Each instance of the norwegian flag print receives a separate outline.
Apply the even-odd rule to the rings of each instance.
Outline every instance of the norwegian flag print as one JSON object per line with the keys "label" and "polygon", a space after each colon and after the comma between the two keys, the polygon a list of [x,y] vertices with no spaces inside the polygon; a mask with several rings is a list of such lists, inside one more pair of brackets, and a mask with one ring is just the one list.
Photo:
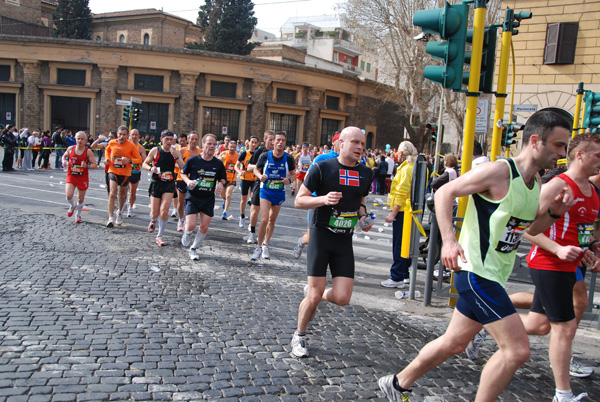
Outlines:
{"label": "norwegian flag print", "polygon": [[339,169],[339,184],[341,185],[354,186],[359,186],[359,173],[356,171],[347,170],[343,169]]}

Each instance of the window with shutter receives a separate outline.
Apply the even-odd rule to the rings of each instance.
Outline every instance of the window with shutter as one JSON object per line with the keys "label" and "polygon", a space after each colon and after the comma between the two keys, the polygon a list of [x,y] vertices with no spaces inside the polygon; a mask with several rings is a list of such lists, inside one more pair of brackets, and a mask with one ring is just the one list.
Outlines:
{"label": "window with shutter", "polygon": [[547,25],[546,43],[545,46],[543,63],[547,65],[552,64],[574,64],[578,29],[578,22],[562,22],[560,23],[551,23]]}

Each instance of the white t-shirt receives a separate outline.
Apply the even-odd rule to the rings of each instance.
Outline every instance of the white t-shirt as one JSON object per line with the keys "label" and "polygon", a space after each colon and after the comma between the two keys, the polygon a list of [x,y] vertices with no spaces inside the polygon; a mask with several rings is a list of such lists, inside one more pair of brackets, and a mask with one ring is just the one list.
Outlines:
{"label": "white t-shirt", "polygon": [[385,160],[388,165],[388,168],[387,175],[391,175],[393,174],[394,164],[395,164],[394,159],[388,156]]}

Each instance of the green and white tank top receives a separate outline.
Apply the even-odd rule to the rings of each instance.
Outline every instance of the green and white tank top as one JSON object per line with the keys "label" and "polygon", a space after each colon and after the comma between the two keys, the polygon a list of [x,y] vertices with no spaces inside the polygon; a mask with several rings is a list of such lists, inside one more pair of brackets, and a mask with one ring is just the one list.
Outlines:
{"label": "green and white tank top", "polygon": [[512,159],[506,159],[498,162],[509,164],[510,184],[507,193],[503,199],[496,201],[487,198],[478,193],[469,196],[468,203],[460,236],[459,243],[464,250],[467,263],[462,263],[459,257],[458,263],[462,270],[469,271],[504,286],[512,271],[518,246],[527,228],[535,218],[538,210],[540,187],[536,179],[533,188],[529,189],[526,184]]}

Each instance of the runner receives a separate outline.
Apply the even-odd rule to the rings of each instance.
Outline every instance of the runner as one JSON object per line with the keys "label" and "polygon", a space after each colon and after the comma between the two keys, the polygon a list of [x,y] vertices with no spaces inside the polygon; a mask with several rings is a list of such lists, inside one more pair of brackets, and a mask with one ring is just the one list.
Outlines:
{"label": "runner", "polygon": [[156,243],[160,246],[166,246],[163,236],[168,220],[169,207],[174,196],[176,196],[175,177],[174,170],[175,166],[183,167],[183,160],[179,151],[172,147],[174,140],[174,134],[168,130],[161,131],[161,145],[152,149],[141,166],[146,170],[152,172],[152,177],[149,189],[150,203],[151,210],[150,215],[151,219],[147,229],[150,233],[154,232],[157,219],[160,214],[160,219],[158,222],[158,232],[156,238]]}
{"label": "runner", "polygon": [[[261,182],[257,178],[252,188],[250,222],[250,233],[247,240],[247,243],[257,243],[256,227],[260,211],[260,190]],[[257,149],[252,156],[247,166],[247,170],[253,172],[258,159],[262,153],[273,150],[274,145],[275,133],[268,129],[264,134],[263,140],[264,146]]]}
{"label": "runner", "polygon": [[[367,213],[363,198],[368,195],[372,179],[372,171],[359,163],[365,144],[365,136],[358,127],[346,127],[340,135],[341,152],[338,157],[314,164],[299,191],[295,201],[296,208],[315,210],[311,215],[310,227],[311,233],[307,252],[308,256],[307,261],[308,280],[305,297],[299,307],[297,329],[291,341],[292,354],[297,357],[307,357],[309,353],[307,347],[306,331],[308,324],[314,316],[318,305],[322,300],[342,306],[349,303],[352,294],[355,264],[352,243],[354,226],[365,219]],[[326,290],[326,275],[328,265],[332,276],[332,287]],[[371,223],[362,230],[369,231],[374,224]]]}
{"label": "runner", "polygon": [[271,151],[265,152],[259,157],[253,172],[260,182],[260,208],[261,218],[258,235],[258,244],[250,259],[255,261],[261,256],[266,259],[270,259],[268,245],[274,230],[276,220],[282,205],[285,200],[285,186],[289,185],[295,176],[295,163],[292,156],[283,151],[286,141],[286,135],[282,133],[275,134],[274,149]]}
{"label": "runner", "polygon": [[137,129],[132,129],[130,133],[130,140],[137,148],[141,158],[132,161],[132,170],[129,182],[129,192],[128,201],[126,204],[127,210],[125,216],[130,218],[133,217],[133,209],[135,209],[135,202],[137,198],[137,190],[141,177],[141,167],[142,161],[146,159],[147,154],[143,145],[139,144],[140,134]]}
{"label": "runner", "polygon": [[311,164],[313,159],[308,152],[309,150],[309,145],[305,142],[302,146],[301,152],[295,156],[295,162],[298,169],[296,176],[295,184],[292,190],[292,197],[297,189],[299,190]]}
{"label": "runner", "polygon": [[[527,122],[522,138],[523,148],[518,157],[481,165],[440,188],[435,195],[436,213],[443,242],[442,261],[445,266],[455,271],[455,282],[459,297],[456,308],[445,334],[425,346],[408,366],[397,375],[389,375],[379,379],[379,387],[390,401],[408,400],[411,385],[423,375],[456,354],[463,352],[470,340],[484,326],[497,342],[499,348],[483,369],[475,401],[494,401],[509,382],[515,371],[528,359],[530,354],[527,333],[503,286],[512,270],[518,245],[527,227],[534,234],[540,233],[554,223],[548,213],[561,214],[568,210],[573,202],[572,195],[566,188],[551,204],[539,202],[539,170],[552,167],[558,159],[564,157],[571,127],[561,116],[549,111],[540,111],[533,114]],[[459,242],[455,237],[452,222],[453,199],[468,194],[469,198]]]}
{"label": "runner", "polygon": [[[185,202],[185,230],[181,240],[184,247],[190,246],[189,255],[191,260],[199,260],[197,249],[205,237],[214,214],[215,192],[221,192],[226,182],[226,173],[223,163],[218,159],[214,157],[216,149],[217,140],[215,134],[205,134],[202,139],[202,153],[189,157],[181,172],[181,177],[188,187]],[[198,214],[200,218],[200,223],[198,231],[192,244],[191,238],[198,221]]]}
{"label": "runner", "polygon": [[221,159],[226,170],[227,182],[220,195],[224,202],[222,217],[223,220],[228,220],[227,211],[231,202],[232,194],[235,188],[237,178],[235,166],[239,158],[236,149],[236,141],[229,141],[227,151],[221,154]]}
{"label": "runner", "polygon": [[254,136],[251,136],[246,150],[241,152],[235,167],[236,171],[240,177],[241,196],[239,226],[241,228],[245,227],[246,221],[245,213],[247,200],[248,200],[248,194],[252,187],[256,179],[254,173],[248,170],[248,165],[250,160],[253,155],[258,144],[258,137]]}
{"label": "runner", "polygon": [[[330,153],[319,155],[315,158],[313,164],[326,160],[335,158],[339,156],[340,148],[340,139],[341,131],[337,131],[334,135],[332,141],[332,146],[333,148]],[[308,244],[310,235],[310,230],[308,227],[306,231],[302,236],[298,238],[297,244],[293,250],[294,256],[297,260],[301,257],[304,247]],[[308,226],[310,226],[310,210],[308,214],[307,213]]]}
{"label": "runner", "polygon": [[[176,168],[177,174],[176,182],[177,196],[173,201],[177,200],[177,210],[178,218],[177,231],[182,233],[185,229],[185,218],[184,203],[187,190],[186,185],[181,176],[181,169]],[[187,137],[187,147],[182,148],[181,152],[184,163],[192,156],[199,154],[202,151],[198,148],[199,136],[196,131],[192,131]]]}
{"label": "runner", "polygon": [[[105,164],[108,164],[109,191],[108,212],[109,218],[106,226],[111,229],[115,225],[122,225],[122,216],[121,212],[125,203],[127,188],[131,174],[131,166],[133,160],[138,160],[141,158],[137,148],[132,142],[127,139],[129,134],[127,126],[121,125],[117,131],[117,139],[109,142],[105,150]],[[116,220],[113,219],[115,208],[115,202],[118,197],[118,204],[116,207]]]}
{"label": "runner", "polygon": [[[178,150],[183,158],[183,150],[187,148],[188,142],[188,137],[186,133],[183,133],[178,136],[174,142],[173,147]],[[172,201],[173,203],[173,207],[170,216],[173,217],[178,217],[178,230],[179,228],[179,223],[183,221],[184,219],[183,215],[178,215],[179,211],[179,199],[178,195],[174,197]],[[176,164],[174,172],[176,177],[180,177],[180,169]],[[177,231],[183,231],[183,227],[182,230]]]}
{"label": "runner", "polygon": [[[75,223],[81,223],[82,219],[81,213],[83,209],[85,195],[89,185],[89,180],[88,169],[96,169],[97,165],[96,160],[91,149],[85,146],[87,140],[85,132],[80,131],[75,134],[76,146],[70,146],[62,156],[62,167],[67,169],[67,175],[65,188],[66,198],[69,205],[67,216],[71,217],[76,209],[76,214]],[[75,188],[78,190],[77,203],[73,199]]]}
{"label": "runner", "polygon": [[[600,250],[596,239],[600,239],[600,228],[596,225],[600,203],[598,195],[589,180],[590,176],[600,173],[600,134],[585,133],[577,136],[572,140],[569,149],[570,166],[567,171],[548,182],[542,189],[540,197],[540,204],[549,204],[567,185],[573,191],[576,203],[571,210],[562,216],[558,215],[552,216],[556,221],[548,230],[535,236],[525,235],[533,244],[527,259],[535,289],[531,311],[523,320],[528,334],[545,335],[550,332],[549,357],[556,387],[554,402],[578,401],[588,394],[584,393],[574,396],[570,386],[569,374],[572,342],[577,328],[577,323],[573,303],[573,291],[576,280],[576,269],[583,256],[587,247],[600,256]],[[598,271],[596,266],[591,272]]]}

